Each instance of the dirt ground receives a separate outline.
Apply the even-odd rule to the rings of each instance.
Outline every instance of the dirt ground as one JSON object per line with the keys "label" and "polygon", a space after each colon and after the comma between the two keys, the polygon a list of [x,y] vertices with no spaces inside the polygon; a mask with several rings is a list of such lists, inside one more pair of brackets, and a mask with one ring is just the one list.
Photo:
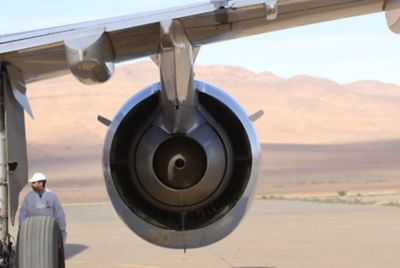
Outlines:
{"label": "dirt ground", "polygon": [[125,267],[138,268],[181,268],[185,267],[202,268],[335,268],[352,268],[356,267],[369,268],[400,268],[400,217],[399,208],[371,205],[365,206],[357,205],[316,203],[296,201],[268,200],[256,200],[245,219],[233,233],[218,243],[199,249],[190,249],[185,253],[181,250],[174,250],[157,247],[146,242],[131,232],[119,219],[110,204],[72,205],[64,206],[68,217],[68,240],[66,246],[67,268],[121,268]]}

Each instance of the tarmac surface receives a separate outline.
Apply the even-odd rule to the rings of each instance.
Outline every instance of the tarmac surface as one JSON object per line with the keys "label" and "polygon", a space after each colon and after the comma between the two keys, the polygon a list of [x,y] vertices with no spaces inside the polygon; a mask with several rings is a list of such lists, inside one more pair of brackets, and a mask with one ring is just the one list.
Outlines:
{"label": "tarmac surface", "polygon": [[172,250],[151,245],[131,232],[118,217],[109,203],[65,205],[68,222],[68,237],[66,247],[66,264],[67,268],[94,267],[127,267],[142,268],[157,267],[161,268],[200,267],[273,268],[293,267],[322,268],[330,267],[395,268],[400,267],[400,208],[365,205],[329,204],[296,201],[256,200],[244,221],[231,235],[216,244],[201,249],[190,249],[185,253],[181,250]]}

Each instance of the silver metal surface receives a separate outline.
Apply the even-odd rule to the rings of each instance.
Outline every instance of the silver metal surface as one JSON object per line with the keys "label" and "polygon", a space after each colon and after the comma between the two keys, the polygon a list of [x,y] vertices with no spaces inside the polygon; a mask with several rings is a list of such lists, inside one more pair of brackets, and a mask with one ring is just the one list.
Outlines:
{"label": "silver metal surface", "polygon": [[396,0],[362,0],[358,1],[348,0],[279,0],[275,9],[272,5],[268,5],[267,17],[274,18],[275,11],[279,9],[279,15],[273,20],[266,20],[266,0],[227,1],[229,8],[222,8],[214,3],[195,4],[171,9],[77,24],[48,29],[0,37],[0,61],[8,61],[23,71],[26,82],[30,82],[63,75],[70,70],[65,53],[64,40],[80,39],[97,34],[106,33],[115,56],[115,63],[152,55],[159,51],[160,37],[160,22],[179,19],[183,27],[184,32],[192,46],[200,46],[204,44],[221,41],[303,25],[382,11],[387,11],[395,8],[393,4]]}
{"label": "silver metal surface", "polygon": [[390,30],[395,33],[399,34],[400,32],[400,0],[390,0],[386,1],[385,6],[389,9],[391,9],[386,12],[386,16],[387,24]]}
{"label": "silver metal surface", "polygon": [[[10,215],[13,223],[16,209],[18,206],[18,196],[19,192],[14,192],[16,188],[10,188],[12,176],[10,176],[9,160],[9,150],[14,151],[14,148],[9,148],[10,144],[8,140],[8,136],[13,134],[8,131],[10,121],[7,112],[21,111],[15,115],[19,116],[14,120],[18,123],[21,116],[23,120],[23,109],[14,99],[10,85],[8,75],[4,63],[0,62],[0,267],[11,267],[10,264],[12,257],[12,245],[10,240],[8,220]],[[14,206],[14,211],[10,211],[10,199],[17,202],[17,207]],[[15,135],[20,137],[20,132]],[[6,103],[11,100],[12,104]],[[25,142],[23,146],[27,146]]]}
{"label": "silver metal surface", "polygon": [[222,8],[229,9],[234,3],[234,1],[232,0],[211,0],[210,3],[214,4],[216,9],[220,9]]}
{"label": "silver metal surface", "polygon": [[266,19],[269,21],[271,20],[275,20],[277,18],[278,14],[278,7],[277,0],[265,0],[264,6],[265,6]]}
{"label": "silver metal surface", "polygon": [[160,22],[161,31],[160,32],[160,50],[158,54],[161,82],[161,101],[162,121],[166,129],[171,133],[186,133],[194,126],[196,118],[197,96],[193,86],[193,69],[194,59],[193,48],[186,35],[180,21],[176,20],[168,20]]}
{"label": "silver metal surface", "polygon": [[10,85],[14,96],[17,101],[22,107],[30,116],[33,120],[33,113],[28,99],[26,95],[26,87],[23,75],[23,73],[13,65],[7,65],[6,68],[10,82]]}
{"label": "silver metal surface", "polygon": [[249,116],[249,119],[253,122],[257,121],[259,119],[263,116],[264,116],[264,112],[262,109]]}
{"label": "silver metal surface", "polygon": [[6,140],[7,136],[6,129],[5,98],[5,91],[9,90],[6,72],[0,64],[0,75],[1,80],[0,89],[0,241],[1,247],[5,247],[8,236],[8,178],[7,169],[8,165],[7,154],[7,147]]}
{"label": "silver metal surface", "polygon": [[393,10],[386,12],[386,16],[389,29],[393,32],[399,34],[400,32],[400,9],[396,10]]}
{"label": "silver metal surface", "polygon": [[101,123],[108,127],[111,123],[112,121],[100,115],[98,115],[97,120]]}
{"label": "silver metal surface", "polygon": [[[232,162],[232,156],[226,152],[224,147],[218,135],[209,125],[204,123],[183,137],[178,136],[175,145],[176,155],[185,162],[181,172],[185,169],[193,169],[193,165],[198,165],[205,161],[204,166],[201,171],[196,170],[189,170],[182,179],[186,181],[199,175],[196,181],[181,189],[177,190],[178,189],[164,182],[171,178],[161,180],[162,177],[172,177],[170,174],[162,176],[158,175],[157,168],[159,165],[163,169],[172,168],[166,164],[177,157],[168,157],[168,159],[157,159],[157,149],[171,140],[170,136],[161,129],[157,127],[153,127],[143,134],[143,137],[137,149],[136,156],[136,170],[139,180],[136,185],[139,189],[143,186],[143,193],[148,199],[152,203],[167,210],[178,211],[182,211],[203,206],[212,202],[225,187],[230,173],[227,169],[228,165],[228,161]],[[198,147],[203,148],[204,152],[198,152],[194,146],[184,141],[189,139],[198,144]]]}
{"label": "silver metal surface", "polygon": [[195,81],[194,84],[197,90],[218,100],[226,106],[236,116],[244,130],[249,143],[249,149],[251,152],[251,165],[248,176],[248,182],[240,197],[228,208],[223,217],[217,217],[214,219],[209,219],[207,225],[195,229],[185,230],[176,230],[160,227],[156,224],[139,216],[128,207],[118,189],[112,174],[110,163],[110,156],[114,138],[119,128],[127,114],[135,107],[158,92],[159,88],[159,83],[155,84],[145,89],[128,100],[113,119],[106,137],[103,154],[103,169],[108,193],[115,209],[121,218],[131,230],[147,241],[160,246],[172,248],[194,248],[204,246],[215,242],[225,237],[235,229],[247,211],[253,199],[255,193],[257,176],[259,168],[260,146],[253,126],[245,112],[240,105],[224,92],[206,83]]}
{"label": "silver metal surface", "polygon": [[[140,27],[146,25],[158,24],[160,21],[171,20],[189,16],[193,16],[214,11],[216,7],[206,1],[205,3],[199,3],[159,10],[98,20],[44,29],[0,36],[0,53],[3,53],[18,50],[26,49],[52,43],[62,42],[72,37],[83,37],[101,32],[116,32],[131,28]],[[159,43],[153,45],[157,48]]]}
{"label": "silver metal surface", "polygon": [[[9,214],[12,224],[14,224],[15,216],[18,210],[19,194],[27,182],[28,176],[28,165],[26,139],[25,126],[24,109],[30,111],[30,107],[25,94],[25,84],[22,78],[22,73],[13,66],[7,65],[6,67],[10,88],[6,88],[4,93],[5,103],[6,136],[7,152],[7,161],[15,166],[13,170],[9,169],[8,175],[9,207]],[[16,99],[16,92],[18,92],[18,96],[22,95],[24,100],[21,105],[21,99]]]}
{"label": "silver metal surface", "polygon": [[73,75],[80,81],[86,84],[93,84],[105,82],[111,77],[114,71],[114,63],[115,59],[114,50],[111,42],[107,34],[103,32],[99,32],[92,35],[74,39],[68,39],[64,41],[66,57],[69,68]]}

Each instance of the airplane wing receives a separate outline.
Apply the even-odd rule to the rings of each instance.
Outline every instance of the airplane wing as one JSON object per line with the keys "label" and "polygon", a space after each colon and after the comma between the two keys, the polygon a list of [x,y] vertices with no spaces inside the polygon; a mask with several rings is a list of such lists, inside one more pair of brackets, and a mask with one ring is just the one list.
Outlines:
{"label": "airplane wing", "polygon": [[[185,34],[194,47],[220,41],[320,22],[376,12],[394,9],[398,1],[370,0],[254,0],[223,1],[214,0],[210,2],[195,4],[164,10],[69,25],[41,30],[8,35],[0,36],[0,61],[11,63],[22,71],[26,83],[58,76],[68,73],[69,69],[73,72],[73,60],[71,54],[82,54],[88,47],[92,51],[94,46],[100,48],[96,55],[92,56],[95,60],[103,62],[108,66],[113,64],[154,54],[158,52],[160,44],[160,22],[178,19],[183,26]],[[107,77],[98,81],[85,81],[89,82],[102,82],[108,79]]]}

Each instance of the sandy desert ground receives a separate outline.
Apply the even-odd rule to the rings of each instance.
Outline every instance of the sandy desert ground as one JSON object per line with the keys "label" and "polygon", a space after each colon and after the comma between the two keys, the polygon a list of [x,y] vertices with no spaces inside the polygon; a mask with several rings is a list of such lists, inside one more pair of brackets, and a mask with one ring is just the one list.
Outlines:
{"label": "sandy desert ground", "polygon": [[[49,187],[57,192],[70,217],[70,243],[67,247],[69,267],[206,267],[276,268],[287,267],[400,267],[400,236],[398,227],[400,207],[400,86],[368,81],[345,85],[322,79],[301,76],[284,80],[269,73],[255,74],[239,68],[223,66],[196,67],[196,76],[225,88],[239,100],[249,114],[263,108],[265,116],[255,123],[262,145],[262,159],[257,193],[259,198],[243,226],[225,241],[205,249],[191,251],[187,254],[155,248],[142,241],[128,231],[112,212],[103,183],[101,159],[103,141],[107,128],[95,120],[98,114],[111,119],[126,98],[141,88],[157,80],[157,70],[149,61],[120,67],[111,82],[96,87],[86,87],[68,77],[28,85],[28,93],[36,120],[26,119],[30,174],[36,171],[45,172],[49,178]],[[108,257],[120,252],[116,261]],[[100,229],[88,231],[96,224]],[[153,255],[164,257],[154,261]],[[99,242],[98,233],[103,235]]]}
{"label": "sandy desert ground", "polygon": [[157,247],[145,242],[130,231],[119,219],[110,204],[70,205],[65,207],[69,220],[69,233],[66,248],[66,264],[68,268],[180,268],[188,267],[199,268],[335,268],[377,268],[398,268],[400,264],[400,230],[398,226],[400,219],[398,208],[390,207],[316,203],[297,201],[267,200],[256,200],[242,224],[229,236],[223,240],[210,246],[198,249],[190,249],[185,253],[181,250],[174,250]]}

